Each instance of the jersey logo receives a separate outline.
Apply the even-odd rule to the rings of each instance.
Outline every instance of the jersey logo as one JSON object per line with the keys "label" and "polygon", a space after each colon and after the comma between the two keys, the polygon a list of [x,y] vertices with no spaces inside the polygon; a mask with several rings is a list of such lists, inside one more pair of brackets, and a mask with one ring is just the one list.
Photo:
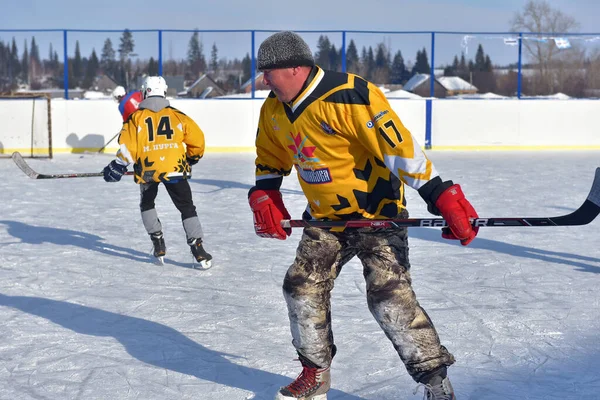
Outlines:
{"label": "jersey logo", "polygon": [[280,130],[280,127],[278,125],[276,120],[274,116],[272,116],[273,128],[274,131],[276,131]]}
{"label": "jersey logo", "polygon": [[290,149],[294,152],[294,159],[298,162],[304,163],[307,162],[319,162],[319,158],[313,157],[317,146],[306,146],[307,137],[302,138],[301,134],[294,135],[294,134],[290,132],[292,144],[287,146]]}
{"label": "jersey logo", "polygon": [[308,169],[302,168],[296,165],[297,170],[300,177],[304,182],[311,184],[320,184],[332,182],[331,174],[329,168],[312,169]]}
{"label": "jersey logo", "polygon": [[390,112],[387,110],[383,110],[375,115],[372,120],[367,121],[366,126],[369,128],[373,128],[376,122],[384,116]]}
{"label": "jersey logo", "polygon": [[335,135],[336,133],[334,129],[328,124],[324,121],[321,121],[320,125],[322,129],[326,134],[331,135]]}

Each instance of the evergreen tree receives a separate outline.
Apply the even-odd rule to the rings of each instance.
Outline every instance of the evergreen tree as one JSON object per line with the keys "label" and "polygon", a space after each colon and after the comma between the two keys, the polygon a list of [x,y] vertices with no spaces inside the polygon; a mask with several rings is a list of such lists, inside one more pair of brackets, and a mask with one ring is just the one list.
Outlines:
{"label": "evergreen tree", "polygon": [[388,67],[389,61],[387,55],[387,51],[384,44],[382,43],[381,43],[377,45],[377,49],[375,59],[375,64],[376,68],[384,68]]}
{"label": "evergreen tree", "polygon": [[367,68],[367,73],[366,75],[368,80],[372,80],[374,72],[375,72],[375,60],[373,48],[370,45],[367,52],[367,60],[366,64]]}
{"label": "evergreen tree", "polygon": [[16,82],[21,73],[22,69],[21,68],[21,64],[19,60],[18,50],[16,44],[15,38],[13,37],[11,48],[10,59],[10,69],[9,73],[12,81]]}
{"label": "evergreen tree", "polygon": [[469,70],[464,53],[462,53],[457,67],[454,73],[454,75],[459,77],[467,81],[469,80]]}
{"label": "evergreen tree", "polygon": [[377,82],[382,83],[389,81],[390,67],[389,57],[389,53],[384,43],[378,43],[377,47],[374,64],[374,74],[372,78]]}
{"label": "evergreen tree", "polygon": [[479,44],[475,57],[475,61],[474,66],[472,70],[477,71],[484,71],[485,69],[485,54],[483,50],[483,48],[481,44]]}
{"label": "evergreen tree", "polygon": [[335,45],[332,44],[328,55],[329,65],[330,70],[337,71],[341,71],[341,64],[340,59],[341,53],[338,53],[337,49],[336,49]]}
{"label": "evergreen tree", "polygon": [[390,74],[390,80],[392,84],[402,84],[406,82],[405,79],[407,79],[407,71],[401,51],[398,51],[395,55],[392,64]]}
{"label": "evergreen tree", "polygon": [[352,73],[359,74],[360,64],[357,48],[355,42],[351,39],[346,52],[346,71]]}
{"label": "evergreen tree", "polygon": [[490,58],[489,55],[486,55],[485,60],[484,67],[484,71],[489,72],[493,72],[493,66]]}
{"label": "evergreen tree", "polygon": [[188,58],[187,58],[189,69],[191,73],[191,78],[195,79],[199,77],[200,73],[206,70],[206,60],[203,54],[203,46],[199,39],[197,30],[192,35],[188,44]]}
{"label": "evergreen tree", "polygon": [[245,57],[243,58],[241,62],[242,76],[242,83],[244,83],[250,79],[251,79],[251,59],[248,53],[247,53]]}
{"label": "evergreen tree", "polygon": [[135,46],[132,33],[126,28],[121,36],[119,48],[118,50],[120,59],[122,62],[126,61],[134,50]]}
{"label": "evergreen tree", "polygon": [[75,89],[76,87],[76,81],[73,74],[73,61],[72,59],[68,59],[68,73],[67,71],[68,79],[68,88],[71,89]]}
{"label": "evergreen tree", "polygon": [[210,66],[212,71],[216,76],[218,69],[218,50],[215,42],[213,45],[211,51],[211,59]]}
{"label": "evergreen tree", "polygon": [[150,76],[157,76],[158,74],[158,63],[152,56],[149,61],[148,66],[147,74]]}
{"label": "evergreen tree", "polygon": [[115,67],[115,56],[116,54],[111,41],[110,38],[107,38],[104,43],[100,59],[100,66],[104,72],[106,74],[114,78],[116,74]]}
{"label": "evergreen tree", "polygon": [[25,38],[24,43],[24,49],[21,61],[21,77],[24,82],[29,83],[29,59],[27,41]]}
{"label": "evergreen tree", "polygon": [[360,65],[360,75],[365,78],[367,78],[368,68],[368,64],[367,66],[368,60],[368,54],[367,50],[365,46],[364,45],[361,52]]}
{"label": "evergreen tree", "polygon": [[416,62],[414,66],[413,67],[413,75],[416,73],[430,74],[431,72],[431,68],[429,64],[428,59],[427,52],[425,48],[423,48],[422,51],[418,51],[417,53]]}
{"label": "evergreen tree", "polygon": [[73,69],[72,74],[75,81],[74,84],[76,88],[83,77],[83,68],[79,42],[77,39],[75,49],[75,55],[72,64]]}
{"label": "evergreen tree", "polygon": [[32,80],[36,80],[41,73],[41,62],[40,58],[39,49],[34,37],[32,37],[29,56],[30,60],[30,73]]}
{"label": "evergreen tree", "polygon": [[131,66],[131,62],[130,58],[133,54],[135,46],[132,33],[126,28],[120,38],[119,52],[120,62],[120,81],[124,82],[124,86],[129,90],[130,82],[132,79]]}
{"label": "evergreen tree", "polygon": [[83,88],[88,89],[94,85],[96,77],[97,76],[100,64],[98,58],[96,54],[95,49],[93,49],[90,58],[87,63],[85,70],[85,77],[82,84]]}
{"label": "evergreen tree", "polygon": [[325,69],[331,69],[330,61],[330,57],[331,45],[330,41],[326,35],[320,35],[317,45],[317,51],[315,55],[315,62],[321,67]]}

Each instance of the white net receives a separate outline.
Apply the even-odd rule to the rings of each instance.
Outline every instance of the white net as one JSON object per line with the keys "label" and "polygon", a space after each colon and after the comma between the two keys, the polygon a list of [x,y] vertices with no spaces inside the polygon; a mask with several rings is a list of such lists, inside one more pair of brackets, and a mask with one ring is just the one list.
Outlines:
{"label": "white net", "polygon": [[50,97],[46,95],[18,95],[0,96],[0,119],[3,123],[4,129],[0,130],[0,157],[9,157],[13,152],[18,151],[25,157],[52,157],[51,126],[51,104]]}

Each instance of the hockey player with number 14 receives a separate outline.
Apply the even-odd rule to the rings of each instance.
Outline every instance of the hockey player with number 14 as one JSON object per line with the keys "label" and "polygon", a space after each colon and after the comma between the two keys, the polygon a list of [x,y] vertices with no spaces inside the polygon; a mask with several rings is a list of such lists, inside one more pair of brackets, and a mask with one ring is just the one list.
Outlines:
{"label": "hockey player with number 14", "polygon": [[[249,193],[249,203],[254,216],[254,229],[259,236],[285,240],[291,231],[281,228],[281,220],[290,218],[279,190],[283,179],[295,168],[302,189],[309,203],[302,218],[317,220],[408,218],[404,193],[405,184],[417,190],[432,213],[442,215],[450,226],[441,233],[444,238],[460,240],[463,245],[470,244],[478,230],[471,227],[469,218],[477,218],[477,213],[465,197],[459,185],[441,179],[433,165],[398,117],[381,91],[371,83],[354,74],[325,71],[315,65],[311,50],[301,37],[292,32],[279,32],[267,38],[258,49],[258,69],[263,72],[263,81],[272,91],[261,108],[256,144],[256,183]],[[380,229],[368,228],[340,230],[305,227],[294,260],[284,279],[283,290],[288,309],[293,344],[303,368],[296,380],[278,391],[276,400],[304,399],[325,400],[330,386],[330,367],[336,352],[331,325],[330,298],[334,283],[343,266],[356,255],[362,262],[370,311],[391,342],[412,378],[422,387],[428,400],[454,400],[455,396],[447,374],[447,367],[454,363],[454,358],[441,343],[432,321],[418,302],[412,289],[408,253],[407,229]],[[355,362],[370,362],[362,359]]]}
{"label": "hockey player with number 14", "polygon": [[196,262],[203,268],[210,268],[212,256],[203,249],[203,231],[193,203],[192,195],[188,180],[191,176],[191,166],[197,163],[204,153],[205,145],[203,132],[191,118],[171,106],[166,98],[167,86],[163,76],[148,76],[142,86],[143,100],[136,111],[125,122],[119,136],[120,148],[115,159],[103,169],[105,182],[118,182],[126,171],[129,164],[133,164],[134,179],[140,186],[141,197],[140,208],[143,223],[153,243],[153,255],[161,261],[166,253],[166,248],[161,224],[154,206],[159,184],[163,183],[170,197],[180,213],[188,244]]}

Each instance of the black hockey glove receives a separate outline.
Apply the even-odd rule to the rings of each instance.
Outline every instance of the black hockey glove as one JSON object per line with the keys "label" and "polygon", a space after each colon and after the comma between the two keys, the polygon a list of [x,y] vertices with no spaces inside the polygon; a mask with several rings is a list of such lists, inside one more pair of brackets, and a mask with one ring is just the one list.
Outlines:
{"label": "black hockey glove", "polygon": [[119,163],[115,160],[112,160],[103,170],[103,177],[106,182],[116,182],[120,181],[121,177],[127,172],[127,166],[123,165]]}
{"label": "black hockey glove", "polygon": [[187,162],[190,166],[197,164],[200,158],[201,157],[191,157],[187,156],[186,158]]}

